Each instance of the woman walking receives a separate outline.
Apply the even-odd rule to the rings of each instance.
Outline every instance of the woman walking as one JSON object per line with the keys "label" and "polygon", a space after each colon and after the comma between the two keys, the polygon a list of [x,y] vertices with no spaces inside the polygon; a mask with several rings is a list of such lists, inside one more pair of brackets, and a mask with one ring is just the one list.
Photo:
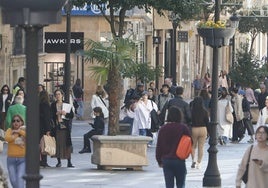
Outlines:
{"label": "woman walking", "polygon": [[61,159],[67,159],[68,161],[67,167],[74,167],[71,162],[72,143],[71,138],[71,127],[70,123],[74,115],[71,105],[63,102],[63,97],[64,93],[61,89],[57,89],[56,91],[55,89],[54,95],[56,99],[56,101],[51,104],[51,106],[52,118],[56,127],[55,129],[56,145],[56,155],[58,162],[55,167],[61,167]]}
{"label": "woman walking", "polygon": [[[191,108],[192,118],[192,141],[193,139],[192,151],[191,156],[192,154],[192,164],[191,168],[197,168],[197,169],[201,168],[201,164],[203,156],[204,145],[206,140],[207,134],[207,127],[209,120],[209,116],[207,111],[203,105],[203,99],[200,97],[195,97],[193,101],[191,104],[192,110]],[[198,157],[196,161],[195,157],[195,152],[198,145]]]}
{"label": "woman walking", "polygon": [[8,142],[7,161],[7,167],[9,174],[10,181],[13,188],[24,188],[24,181],[23,177],[25,174],[25,166],[26,164],[25,159],[26,145],[25,147],[26,132],[25,130],[23,118],[19,115],[14,115],[12,118],[12,123],[11,128],[7,129],[5,136],[5,140]]}
{"label": "woman walking", "polygon": [[176,179],[176,184],[177,188],[185,188],[185,180],[187,171],[186,170],[185,160],[181,160],[176,156],[176,152],[177,146],[182,136],[185,135],[191,136],[189,128],[184,124],[182,122],[182,113],[180,109],[173,106],[169,108],[167,118],[167,123],[160,128],[158,136],[156,151],[156,159],[159,166],[163,168],[164,176],[165,180],[166,188],[174,188],[174,179]]}
{"label": "woman walking", "polygon": [[1,111],[0,128],[1,129],[5,131],[6,130],[5,123],[6,114],[10,105],[12,104],[12,100],[13,96],[10,92],[10,90],[8,86],[9,85],[3,85],[1,89],[0,98],[0,107]]}
{"label": "woman walking", "polygon": [[239,166],[236,178],[236,188],[241,188],[242,177],[246,169],[247,164],[249,161],[248,172],[248,180],[246,184],[246,188],[267,188],[268,182],[268,143],[267,145],[268,137],[268,127],[262,125],[257,128],[256,133],[256,138],[257,144],[255,145],[250,146],[246,151]]}
{"label": "woman walking", "polygon": [[[40,131],[39,135],[40,141],[44,135],[45,135],[49,136],[50,134],[51,127],[50,124],[51,116],[49,100],[48,92],[44,90],[39,93],[39,106],[40,114],[39,112],[40,126]],[[43,167],[50,167],[47,163],[47,156],[46,154],[42,154],[40,150],[41,161],[40,159],[40,166]]]}
{"label": "woman walking", "polygon": [[229,104],[229,108],[232,113],[233,111],[233,109],[230,101],[228,98],[228,94],[227,89],[223,87],[222,90],[221,96],[218,102],[218,121],[219,123],[217,129],[218,127],[218,136],[219,142],[221,145],[225,145],[227,142],[228,138],[231,138],[232,136],[232,123],[227,121],[226,118],[226,111],[225,111],[227,104]]}

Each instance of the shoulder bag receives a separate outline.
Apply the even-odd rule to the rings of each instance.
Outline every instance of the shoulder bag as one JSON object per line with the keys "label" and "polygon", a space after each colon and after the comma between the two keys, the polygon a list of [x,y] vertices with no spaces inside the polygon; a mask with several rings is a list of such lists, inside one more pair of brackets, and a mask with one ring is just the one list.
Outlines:
{"label": "shoulder bag", "polygon": [[242,177],[242,181],[246,184],[248,180],[248,175],[249,165],[251,153],[253,146],[252,144],[250,150],[248,157],[247,166],[246,164],[246,169]]}
{"label": "shoulder bag", "polygon": [[179,159],[184,160],[188,158],[192,151],[192,141],[191,137],[187,135],[183,135],[181,138],[177,147],[176,154]]}
{"label": "shoulder bag", "polygon": [[228,99],[227,104],[225,108],[225,113],[226,121],[229,123],[233,124],[234,120],[233,114],[232,113],[230,109],[230,102]]}
{"label": "shoulder bag", "polygon": [[[157,132],[158,128],[159,130],[159,126],[160,122],[159,117],[156,110],[153,108],[151,112],[150,111],[151,119],[151,131],[153,132]],[[154,108],[153,103],[151,100],[152,108],[153,106]]]}

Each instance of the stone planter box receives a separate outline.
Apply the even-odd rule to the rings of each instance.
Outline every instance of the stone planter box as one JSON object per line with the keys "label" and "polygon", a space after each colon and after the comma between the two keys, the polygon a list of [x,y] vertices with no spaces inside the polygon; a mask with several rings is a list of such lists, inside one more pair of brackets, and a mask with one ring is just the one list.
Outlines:
{"label": "stone planter box", "polygon": [[203,38],[203,44],[208,46],[215,47],[220,47],[229,45],[230,38],[232,38],[235,32],[235,28],[198,28],[197,30],[199,35]]}
{"label": "stone planter box", "polygon": [[96,164],[98,169],[111,170],[114,168],[123,168],[137,170],[142,170],[142,167],[148,165],[147,152],[147,145],[151,138],[144,136],[129,136],[125,135],[111,136],[107,136],[100,135],[92,137],[93,145],[93,153],[91,159],[92,164]]}

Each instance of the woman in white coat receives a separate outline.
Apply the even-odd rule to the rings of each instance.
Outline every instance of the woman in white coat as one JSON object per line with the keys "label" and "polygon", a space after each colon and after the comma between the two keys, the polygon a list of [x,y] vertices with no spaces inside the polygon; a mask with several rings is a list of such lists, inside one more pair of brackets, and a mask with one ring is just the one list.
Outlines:
{"label": "woman in white coat", "polygon": [[225,145],[227,142],[228,138],[231,138],[232,136],[232,123],[228,122],[226,119],[226,115],[225,108],[229,102],[230,111],[233,112],[233,109],[229,98],[228,97],[227,89],[226,88],[222,88],[222,94],[218,102],[218,123],[219,121],[218,128],[218,135],[219,141],[221,145]]}
{"label": "woman in white coat", "polygon": [[268,126],[268,98],[267,96],[265,102],[265,106],[261,111],[260,109],[258,120],[255,127],[255,131],[259,126],[263,125]]}
{"label": "woman in white coat", "polygon": [[[109,113],[108,106],[109,104],[106,98],[106,93],[103,88],[102,86],[97,86],[96,92],[92,97],[91,104],[91,108],[94,109],[95,107],[99,107],[101,108],[104,115],[105,128],[104,132],[105,136],[108,132],[108,121]],[[92,111],[92,118],[96,118],[95,117]]]}
{"label": "woman in white coat", "polygon": [[135,114],[132,131],[132,135],[140,135],[147,136],[148,134],[148,132],[151,128],[151,118],[150,113],[154,108],[157,112],[158,109],[157,106],[153,101],[149,100],[148,99],[148,95],[147,91],[144,91],[140,100],[136,103],[136,107],[134,111],[135,113]]}
{"label": "woman in white coat", "polygon": [[108,104],[106,98],[106,94],[104,90],[101,86],[97,86],[96,92],[92,97],[91,104],[91,108],[94,109],[96,107],[101,107],[102,109],[103,115],[104,113],[104,118],[108,118],[109,114],[108,109]]}

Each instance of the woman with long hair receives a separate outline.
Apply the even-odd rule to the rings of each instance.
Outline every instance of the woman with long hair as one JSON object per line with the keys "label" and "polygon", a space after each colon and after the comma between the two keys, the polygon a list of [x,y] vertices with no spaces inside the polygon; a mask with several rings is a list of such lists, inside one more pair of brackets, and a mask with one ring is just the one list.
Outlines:
{"label": "woman with long hair", "polygon": [[10,92],[10,88],[6,84],[2,86],[0,96],[0,107],[1,111],[0,128],[1,129],[5,131],[6,130],[5,123],[6,114],[10,105],[12,104],[12,100],[13,96]]}
{"label": "woman with long hair", "polygon": [[156,159],[159,166],[163,168],[163,171],[165,180],[166,188],[174,188],[174,181],[176,178],[176,184],[177,188],[185,187],[186,172],[187,174],[185,160],[182,160],[177,157],[176,152],[177,146],[182,136],[185,135],[191,136],[190,131],[186,124],[182,123],[183,115],[180,109],[174,106],[169,108],[167,118],[167,123],[160,128],[158,136],[156,151]]}
{"label": "woman with long hair", "polygon": [[[47,91],[44,90],[39,93],[39,111],[40,111],[39,115],[40,129],[39,135],[40,141],[44,135],[50,135],[51,127],[50,123],[51,117],[50,107],[49,100],[49,96]],[[40,152],[41,159],[40,162],[40,166],[45,167],[50,167],[47,163],[47,155]]]}
{"label": "woman with long hair", "polygon": [[[203,104],[203,98],[199,96],[194,98],[194,99],[191,103],[192,125],[192,141],[193,139],[192,151],[191,156],[192,154],[192,168],[197,168],[197,169],[201,168],[201,164],[203,156],[204,146],[206,140],[207,134],[207,128],[209,121],[209,117],[208,112],[205,108]],[[195,152],[198,145],[198,156],[196,161],[195,157]]]}
{"label": "woman with long hair", "polygon": [[56,149],[56,155],[58,162],[55,167],[61,167],[61,159],[66,159],[68,160],[67,167],[74,167],[71,162],[72,145],[71,136],[71,121],[74,116],[74,114],[71,105],[67,103],[64,103],[63,98],[64,94],[62,90],[59,89],[55,90],[54,95],[56,99],[56,101],[51,104],[52,119],[53,119],[55,126]]}
{"label": "woman with long hair", "polygon": [[232,107],[230,99],[228,98],[228,94],[227,89],[223,87],[222,90],[220,98],[218,101],[218,125],[217,129],[218,131],[218,135],[219,143],[222,145],[226,145],[228,138],[232,138],[232,123],[228,122],[226,119],[226,110],[225,110],[228,103],[229,103],[229,107],[231,112],[233,112],[233,107]]}
{"label": "woman with long hair", "polygon": [[25,167],[26,163],[25,158],[26,147],[25,143],[26,135],[26,131],[24,126],[24,122],[23,118],[19,115],[14,115],[12,118],[12,123],[11,128],[7,129],[5,136],[5,140],[8,142],[7,159],[7,167],[9,174],[10,181],[13,188],[24,188],[24,181],[23,177],[25,174]]}

